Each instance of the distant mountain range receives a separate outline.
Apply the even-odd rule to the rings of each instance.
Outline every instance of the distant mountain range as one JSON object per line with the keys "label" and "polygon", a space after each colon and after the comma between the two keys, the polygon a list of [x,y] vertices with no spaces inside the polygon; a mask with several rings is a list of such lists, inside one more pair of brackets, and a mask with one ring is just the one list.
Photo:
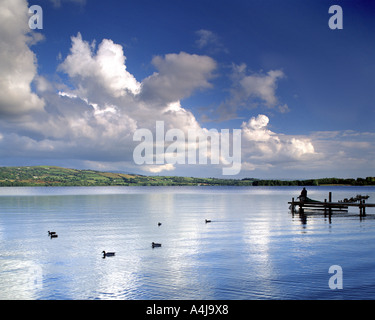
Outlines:
{"label": "distant mountain range", "polygon": [[375,177],[370,177],[353,179],[333,178],[312,179],[304,180],[274,180],[270,179],[266,180],[252,178],[236,179],[204,178],[169,176],[148,176],[111,172],[103,172],[92,170],[82,170],[65,168],[53,166],[31,166],[29,167],[0,167],[0,186],[195,186],[199,185],[220,186],[295,186],[342,185],[375,185]]}

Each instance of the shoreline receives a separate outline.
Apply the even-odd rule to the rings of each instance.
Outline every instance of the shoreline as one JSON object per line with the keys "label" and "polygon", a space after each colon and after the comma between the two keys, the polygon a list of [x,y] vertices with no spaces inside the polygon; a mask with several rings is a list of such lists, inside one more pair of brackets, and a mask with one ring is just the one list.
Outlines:
{"label": "shoreline", "polygon": [[310,185],[250,185],[236,185],[222,184],[202,185],[204,184],[198,185],[187,184],[165,185],[160,185],[156,184],[150,185],[98,185],[47,185],[39,184],[41,185],[22,185],[0,186],[0,190],[2,188],[66,188],[84,188],[107,187],[243,187],[252,187],[256,188],[267,187],[324,187],[375,187],[375,185],[361,185],[339,184],[332,184]]}
{"label": "shoreline", "polygon": [[357,178],[339,178],[331,177],[307,179],[262,179],[251,177],[240,178],[236,179],[227,177],[223,178],[217,178],[211,177],[207,178],[197,177],[165,176],[148,176],[136,174],[125,173],[105,172],[93,170],[84,170],[74,169],[52,166],[35,166],[31,167],[0,167],[0,187],[34,187],[55,186],[59,187],[66,186],[125,186],[362,186],[375,185],[375,177]]}

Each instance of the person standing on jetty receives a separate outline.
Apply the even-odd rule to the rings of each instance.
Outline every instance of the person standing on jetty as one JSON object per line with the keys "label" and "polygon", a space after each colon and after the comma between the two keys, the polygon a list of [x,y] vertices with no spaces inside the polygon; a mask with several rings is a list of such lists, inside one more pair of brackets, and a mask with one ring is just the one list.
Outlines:
{"label": "person standing on jetty", "polygon": [[304,187],[301,192],[301,193],[300,197],[299,195],[300,201],[306,201],[307,199],[307,191],[305,187]]}

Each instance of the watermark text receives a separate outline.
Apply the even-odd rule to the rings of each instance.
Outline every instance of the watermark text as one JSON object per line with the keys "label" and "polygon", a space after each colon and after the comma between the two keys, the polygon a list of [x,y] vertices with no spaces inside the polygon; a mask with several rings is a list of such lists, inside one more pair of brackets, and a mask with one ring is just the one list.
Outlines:
{"label": "watermark text", "polygon": [[28,24],[29,24],[29,28],[33,30],[38,29],[43,29],[43,12],[42,8],[38,5],[32,5],[29,9],[29,14],[33,14],[32,15],[29,19]]}
{"label": "watermark text", "polygon": [[330,289],[334,290],[339,289],[343,289],[343,271],[340,265],[331,265],[329,269],[329,274],[333,274],[330,278],[328,284]]}

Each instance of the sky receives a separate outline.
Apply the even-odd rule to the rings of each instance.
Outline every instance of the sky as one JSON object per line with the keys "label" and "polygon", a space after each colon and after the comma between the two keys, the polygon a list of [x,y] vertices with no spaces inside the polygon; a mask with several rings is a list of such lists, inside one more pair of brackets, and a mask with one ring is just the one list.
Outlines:
{"label": "sky", "polygon": [[[54,165],[72,168],[134,173],[148,175],[167,175],[228,178],[301,179],[332,177],[366,177],[375,175],[375,2],[370,0],[214,0],[139,0],[135,1],[57,0],[0,0],[0,166]],[[188,139],[190,131],[204,138],[215,129],[222,142],[225,130],[234,135],[234,130],[241,130],[241,168],[234,174],[225,176],[223,168],[232,165],[220,152],[219,162],[214,162],[212,149],[207,148],[208,163],[193,163],[186,158],[183,162],[170,161],[136,164],[134,153],[140,145],[145,146],[143,156],[149,149],[150,141],[134,140],[135,133],[146,129],[152,134],[155,155],[157,122],[163,122],[165,131],[172,130],[182,135],[164,143],[176,147],[174,154],[193,145]],[[42,29],[31,29],[28,24],[34,13],[27,12],[33,4],[42,7]],[[342,29],[331,29],[328,22],[337,12],[329,13],[329,7],[339,5],[342,10]],[[194,143],[196,153],[203,151]],[[212,148],[212,140],[208,139],[208,145]]]}

